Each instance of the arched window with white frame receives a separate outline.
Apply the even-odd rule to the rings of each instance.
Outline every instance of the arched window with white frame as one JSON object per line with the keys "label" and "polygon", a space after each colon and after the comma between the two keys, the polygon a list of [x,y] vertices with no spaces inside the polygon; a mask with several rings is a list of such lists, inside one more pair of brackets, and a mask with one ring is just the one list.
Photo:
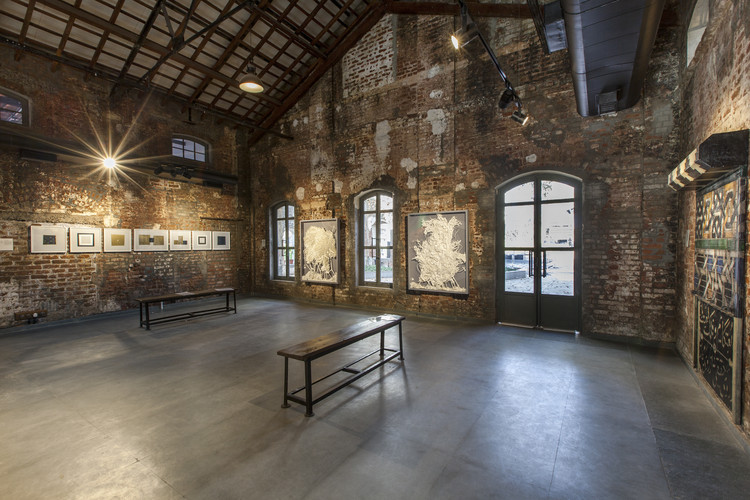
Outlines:
{"label": "arched window with white frame", "polygon": [[368,286],[393,287],[394,261],[394,198],[392,192],[377,190],[360,195],[358,208],[359,212],[359,247],[358,251],[359,273],[359,285]]}

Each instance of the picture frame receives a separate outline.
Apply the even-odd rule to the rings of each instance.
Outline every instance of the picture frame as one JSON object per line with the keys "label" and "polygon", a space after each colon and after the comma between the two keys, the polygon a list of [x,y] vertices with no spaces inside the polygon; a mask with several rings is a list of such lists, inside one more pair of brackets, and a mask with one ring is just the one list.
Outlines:
{"label": "picture frame", "polygon": [[212,231],[212,250],[230,250],[230,232],[226,231]]}
{"label": "picture frame", "polygon": [[102,251],[102,232],[101,228],[83,227],[71,227],[69,231],[69,251],[72,253],[98,253]]}
{"label": "picture frame", "polygon": [[169,246],[170,250],[175,251],[187,251],[192,250],[192,236],[190,230],[169,230]]}
{"label": "picture frame", "polygon": [[407,215],[407,287],[408,291],[469,295],[468,226],[468,211],[446,211],[444,212],[416,213]]}
{"label": "picture frame", "polygon": [[153,229],[134,229],[133,242],[134,251],[167,251],[169,248],[168,242],[169,236],[169,230]]}
{"label": "picture frame", "polygon": [[67,227],[63,226],[41,225],[32,225],[30,228],[30,253],[66,253],[67,245]]}
{"label": "picture frame", "polygon": [[332,219],[300,221],[301,269],[301,281],[310,283],[327,284],[340,284],[340,243],[339,218]]}
{"label": "picture frame", "polygon": [[192,231],[192,250],[212,250],[212,236],[211,231]]}
{"label": "picture frame", "polygon": [[104,252],[111,253],[115,253],[132,252],[132,233],[131,229],[110,228],[103,228],[103,246]]}

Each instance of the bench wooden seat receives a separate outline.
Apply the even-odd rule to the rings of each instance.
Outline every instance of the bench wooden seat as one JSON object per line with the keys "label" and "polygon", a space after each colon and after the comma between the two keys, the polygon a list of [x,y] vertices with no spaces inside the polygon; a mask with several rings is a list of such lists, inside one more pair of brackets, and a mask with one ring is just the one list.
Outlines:
{"label": "bench wooden seat", "polygon": [[[236,292],[234,288],[217,288],[213,289],[208,289],[192,292],[180,292],[155,296],[144,297],[136,299],[139,303],[140,311],[140,327],[145,327],[149,331],[152,324],[157,324],[222,312],[236,311]],[[165,302],[175,302],[179,300],[200,298],[210,296],[216,296],[224,295],[226,299],[224,306],[198,310],[181,312],[153,319],[150,316],[150,305]],[[230,294],[233,300],[232,305],[230,305]]]}
{"label": "bench wooden seat", "polygon": [[[344,328],[316,338],[280,350],[276,353],[285,358],[284,373],[284,401],[282,407],[286,408],[290,406],[287,402],[292,401],[305,406],[306,410],[305,416],[309,417],[313,416],[313,405],[398,356],[403,361],[402,329],[401,324],[405,317],[390,314],[386,314],[365,320]],[[311,364],[313,360],[369,337],[378,333],[381,335],[379,348],[373,351],[317,380],[312,381]],[[304,362],[305,376],[305,385],[293,391],[289,391],[288,362],[290,358]],[[349,377],[326,390],[314,399],[312,393],[312,386],[340,372],[350,373]],[[389,329],[398,326],[399,344],[398,349],[385,348],[385,332]],[[378,353],[380,358],[363,369],[351,368],[356,364]],[[305,390],[305,397],[301,398],[295,394]],[[386,351],[390,353],[387,357]]]}

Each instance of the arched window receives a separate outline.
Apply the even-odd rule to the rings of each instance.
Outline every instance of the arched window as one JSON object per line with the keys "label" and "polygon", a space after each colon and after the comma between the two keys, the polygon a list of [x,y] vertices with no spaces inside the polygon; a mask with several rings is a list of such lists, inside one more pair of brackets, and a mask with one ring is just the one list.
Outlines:
{"label": "arched window", "polygon": [[293,205],[287,202],[281,202],[273,207],[271,211],[271,223],[272,233],[271,240],[273,279],[286,280],[293,280],[295,276],[295,210]]}
{"label": "arched window", "polygon": [[22,96],[0,88],[0,122],[4,122],[9,123],[27,126],[29,125],[29,110],[28,99]]}
{"label": "arched window", "polygon": [[384,191],[375,191],[365,194],[360,198],[359,209],[360,214],[359,221],[360,230],[358,232],[360,236],[359,247],[359,281],[361,285],[392,287],[394,262],[393,247],[394,220],[393,215],[394,206],[392,193]]}
{"label": "arched window", "polygon": [[177,157],[200,162],[207,162],[208,158],[209,144],[198,139],[185,136],[175,135],[172,139],[172,155]]}
{"label": "arched window", "polygon": [[710,18],[709,4],[708,0],[697,0],[693,10],[687,33],[687,65],[689,65],[693,58],[697,48],[702,38]]}

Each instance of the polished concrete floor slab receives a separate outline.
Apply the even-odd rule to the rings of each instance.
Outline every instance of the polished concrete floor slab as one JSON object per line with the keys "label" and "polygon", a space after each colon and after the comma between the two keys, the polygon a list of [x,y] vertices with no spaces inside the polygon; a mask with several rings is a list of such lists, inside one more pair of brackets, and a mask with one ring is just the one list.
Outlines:
{"label": "polished concrete floor slab", "polygon": [[[282,410],[283,360],[275,351],[374,315],[368,311],[314,306],[268,299],[239,298],[237,314],[222,314],[156,326],[149,332],[138,327],[137,310],[54,325],[0,331],[0,499],[72,498],[215,499],[547,499],[586,499],[749,498],[750,457],[736,431],[718,413],[676,353],[573,336],[490,325],[410,317],[404,322],[404,362],[391,362],[316,405],[314,418],[306,418],[299,404]],[[314,366],[314,375],[321,375],[377,345],[375,338],[320,359]],[[294,384],[302,384],[302,365],[290,364]]]}

